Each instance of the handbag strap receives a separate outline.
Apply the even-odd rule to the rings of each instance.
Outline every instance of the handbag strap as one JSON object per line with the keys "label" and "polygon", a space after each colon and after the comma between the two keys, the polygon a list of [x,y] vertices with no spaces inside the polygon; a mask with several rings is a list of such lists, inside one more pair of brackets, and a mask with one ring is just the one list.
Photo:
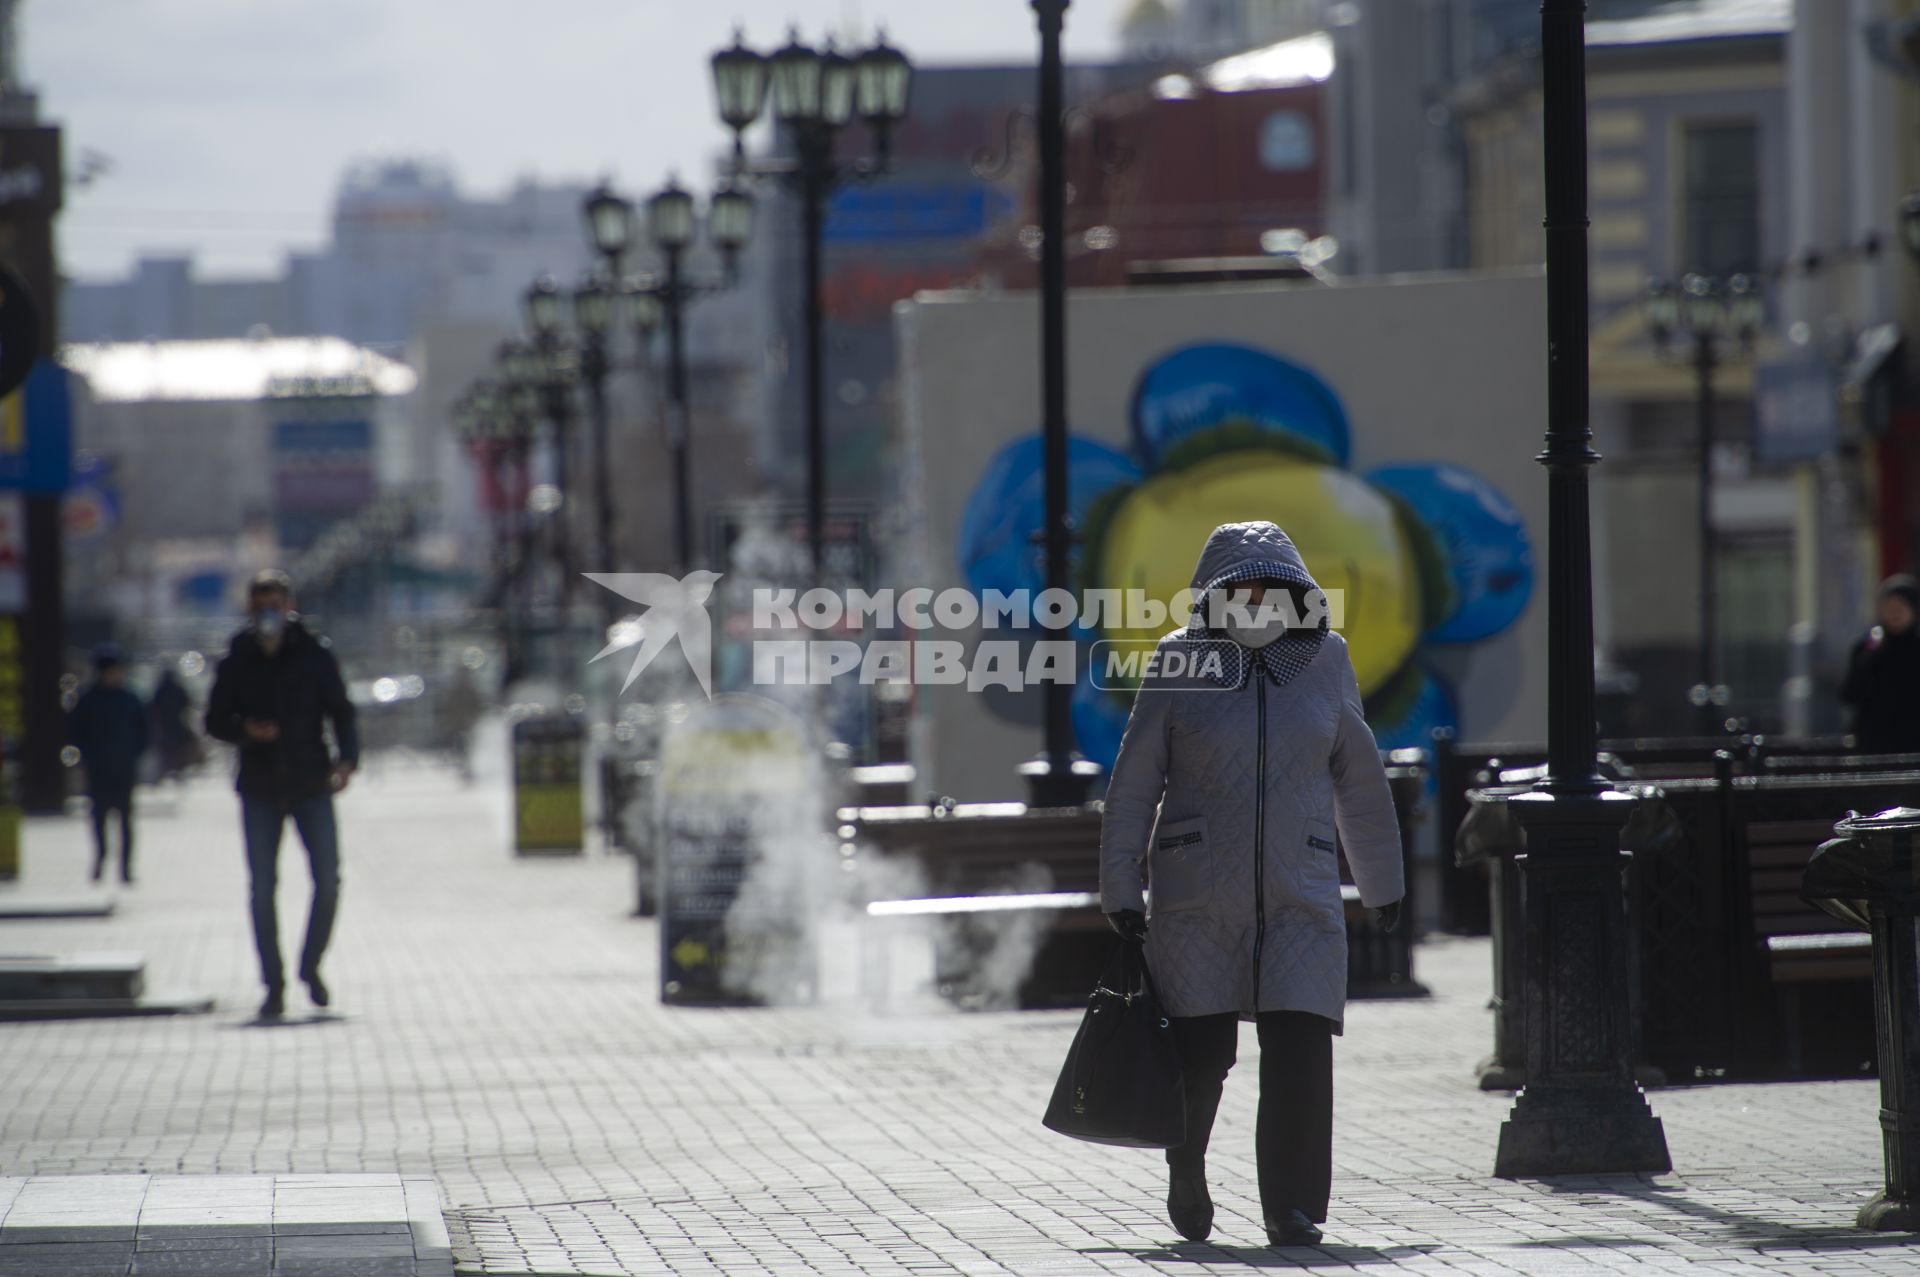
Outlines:
{"label": "handbag strap", "polygon": [[1134,973],[1138,971],[1140,991],[1152,995],[1155,1001],[1159,1001],[1157,987],[1151,974],[1150,966],[1145,957],[1143,943],[1122,938],[1118,942],[1122,947],[1122,980],[1125,987],[1118,992],[1130,1003],[1136,995]]}

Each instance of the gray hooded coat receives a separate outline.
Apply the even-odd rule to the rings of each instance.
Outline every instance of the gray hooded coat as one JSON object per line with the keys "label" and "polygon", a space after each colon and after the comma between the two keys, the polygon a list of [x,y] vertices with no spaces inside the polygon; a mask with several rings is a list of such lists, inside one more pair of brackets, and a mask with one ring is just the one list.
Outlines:
{"label": "gray hooded coat", "polygon": [[1293,542],[1271,522],[1221,525],[1208,539],[1192,581],[1199,602],[1192,623],[1161,641],[1160,650],[1206,651],[1215,658],[1207,677],[1178,681],[1158,677],[1144,683],[1132,710],[1107,791],[1101,842],[1102,910],[1146,909],[1142,863],[1152,884],[1147,958],[1168,1013],[1177,1016],[1293,1010],[1319,1014],[1343,1025],[1348,953],[1334,831],[1366,906],[1380,907],[1404,896],[1400,838],[1384,767],[1368,725],[1345,642],[1325,624],[1250,652],[1203,625],[1204,594],[1235,581],[1274,579],[1317,590]]}

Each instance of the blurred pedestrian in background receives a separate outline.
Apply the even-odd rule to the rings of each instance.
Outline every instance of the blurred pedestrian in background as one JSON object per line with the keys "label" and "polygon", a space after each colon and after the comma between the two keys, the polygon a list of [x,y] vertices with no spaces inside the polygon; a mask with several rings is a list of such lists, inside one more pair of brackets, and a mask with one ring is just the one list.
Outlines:
{"label": "blurred pedestrian in background", "polygon": [[[239,747],[237,778],[250,876],[252,917],[266,995],[259,1014],[265,1019],[284,1014],[284,969],[279,945],[276,906],[278,848],[286,820],[291,817],[306,848],[314,891],[298,973],[316,1007],[329,1006],[330,994],[318,971],[336,914],[340,878],[338,840],[332,796],[345,788],[360,759],[355,715],[329,642],[305,629],[294,610],[292,584],[284,572],[262,571],[249,588],[249,625],[233,637],[228,655],[221,660],[207,704],[206,732]],[[330,722],[338,750],[337,759],[325,739],[324,726]]]}
{"label": "blurred pedestrian in background", "polygon": [[120,881],[132,884],[133,829],[132,822],[133,796],[139,761],[149,742],[147,706],[125,684],[127,668],[124,656],[116,645],[103,644],[94,651],[95,678],[66,715],[67,742],[78,749],[85,772],[96,850],[91,877],[96,883],[103,879],[109,852],[107,831],[108,813],[118,812],[120,836]]}
{"label": "blurred pedestrian in background", "polygon": [[192,706],[187,691],[169,664],[164,665],[151,697],[150,703],[158,761],[158,780],[178,779],[203,759],[198,736],[186,717]]}
{"label": "blurred pedestrian in background", "polygon": [[1877,623],[1854,644],[1840,696],[1852,709],[1856,748],[1863,753],[1920,753],[1920,630],[1915,629],[1920,613],[1920,581],[1902,573],[1888,578],[1881,586]]}
{"label": "blurred pedestrian in background", "polygon": [[[1338,852],[1343,847],[1363,901],[1386,931],[1396,928],[1405,886],[1398,824],[1378,747],[1367,723],[1344,637],[1330,629],[1324,597],[1290,538],[1271,522],[1220,525],[1208,538],[1193,576],[1196,605],[1188,625],[1161,642],[1201,659],[1202,676],[1185,685],[1144,684],[1134,704],[1107,790],[1101,842],[1101,905],[1117,933],[1143,945],[1182,1059],[1187,1103],[1186,1143],[1167,1150],[1169,1220],[1187,1240],[1205,1240],[1214,1220],[1204,1161],[1225,1079],[1235,1061],[1240,1020],[1257,1023],[1260,1094],[1255,1136],[1258,1186],[1267,1236],[1274,1246],[1317,1245],[1329,1207],[1334,1109],[1332,1037],[1342,1032],[1348,960]],[[1152,885],[1150,915],[1140,874],[1144,864]]]}
{"label": "blurred pedestrian in background", "polygon": [[484,710],[484,702],[470,670],[463,664],[456,667],[435,703],[439,725],[439,746],[450,754],[463,781],[470,782],[473,777],[471,757],[471,735]]}

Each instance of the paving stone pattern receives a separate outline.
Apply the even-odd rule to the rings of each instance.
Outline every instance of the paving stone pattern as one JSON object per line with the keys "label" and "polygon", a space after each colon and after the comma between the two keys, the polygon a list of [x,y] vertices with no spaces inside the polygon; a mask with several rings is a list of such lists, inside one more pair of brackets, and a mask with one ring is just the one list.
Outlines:
{"label": "paving stone pattern", "polygon": [[[233,796],[213,778],[144,804],[138,883],[111,919],[0,921],[0,953],[138,948],[149,956],[149,988],[217,995],[212,1016],[0,1026],[0,1175],[271,1176],[372,1173],[437,1179],[462,1273],[1218,1273],[1265,1267],[1465,1274],[1608,1272],[1920,1273],[1920,1249],[1908,1238],[1854,1232],[1852,1215],[1881,1179],[1876,1089],[1871,1081],[1673,1088],[1653,1093],[1678,1168],[1673,1175],[1508,1183],[1489,1176],[1507,1097],[1477,1092],[1471,1068],[1490,1043],[1487,945],[1463,940],[1422,947],[1418,967],[1433,999],[1355,1004],[1337,1049],[1337,1169],[1325,1247],[1275,1252],[1262,1245],[1251,1163],[1255,1046],[1248,1032],[1224,1103],[1210,1166],[1219,1213],[1213,1244],[1179,1245],[1162,1215],[1163,1166],[1156,1154],[1075,1144],[1044,1131],[1037,1120],[1078,1016],[1066,1013],[961,1014],[921,1008],[665,1009],[657,1002],[654,925],[630,917],[631,865],[614,856],[515,861],[504,849],[508,799],[496,773],[467,789],[441,771],[391,764],[359,779],[342,804],[346,885],[327,972],[336,1013],[309,1019],[297,988],[286,1025],[251,1024],[257,998]],[[12,895],[85,892],[83,821],[29,822],[25,879]],[[297,945],[307,885],[292,833],[283,858],[283,942]]]}

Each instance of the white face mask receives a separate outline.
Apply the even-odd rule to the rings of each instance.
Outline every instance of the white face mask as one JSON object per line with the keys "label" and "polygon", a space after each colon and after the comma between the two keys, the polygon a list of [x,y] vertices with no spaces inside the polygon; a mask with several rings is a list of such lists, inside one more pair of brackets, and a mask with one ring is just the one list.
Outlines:
{"label": "white face mask", "polygon": [[1250,616],[1246,621],[1231,613],[1225,620],[1225,631],[1230,638],[1248,649],[1262,648],[1285,636],[1289,628],[1284,618],[1276,613],[1276,609],[1249,608]]}
{"label": "white face mask", "polygon": [[256,636],[263,640],[270,642],[279,638],[284,631],[287,617],[283,610],[272,608],[261,608],[254,611],[251,618],[251,626]]}

